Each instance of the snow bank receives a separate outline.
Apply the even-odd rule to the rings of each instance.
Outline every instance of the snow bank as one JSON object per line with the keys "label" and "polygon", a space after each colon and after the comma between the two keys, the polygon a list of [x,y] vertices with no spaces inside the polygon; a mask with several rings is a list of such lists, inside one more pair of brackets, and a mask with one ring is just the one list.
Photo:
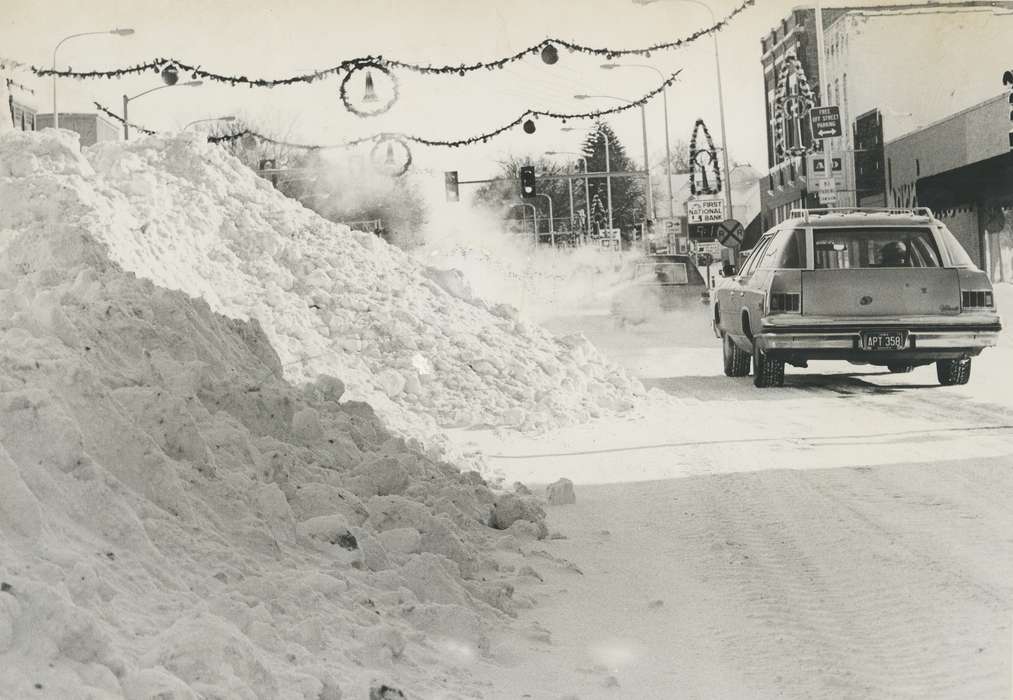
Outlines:
{"label": "snow bank", "polygon": [[[272,343],[292,357],[327,349],[326,367],[355,364],[325,333],[321,313],[327,307],[344,322],[376,323],[383,314],[409,338],[416,319],[449,331],[452,318],[483,333],[474,345],[503,342],[507,334],[487,313],[422,284],[421,272],[387,249],[309,216],[251,179],[234,162],[195,143],[150,141],[80,154],[73,134],[50,131],[38,134],[16,132],[0,137],[0,698],[365,698],[370,688],[386,683],[414,698],[480,696],[460,670],[489,654],[491,630],[505,623],[516,604],[510,581],[488,553],[526,530],[513,523],[509,534],[489,528],[498,499],[479,476],[436,461],[387,429],[367,404],[349,399],[342,380],[310,371],[311,361],[285,365]],[[549,352],[558,346],[534,330],[523,336],[549,370],[573,367]],[[362,355],[358,381],[375,381],[372,367],[394,367],[402,349]],[[444,386],[449,376],[436,371],[426,394],[448,402],[473,395]],[[314,310],[303,277],[325,287],[324,274],[334,283]],[[203,297],[166,289],[122,269],[121,262],[139,272]],[[476,384],[479,396],[494,395],[503,379]],[[211,306],[246,312],[247,321],[220,315]],[[330,299],[363,307],[348,314]],[[365,383],[357,395],[375,395],[376,384]]]}
{"label": "snow bank", "polygon": [[450,212],[445,206],[426,227],[424,246],[414,252],[414,257],[424,264],[440,268],[460,270],[477,296],[488,301],[506,303],[519,309],[522,316],[537,321],[561,315],[607,309],[609,294],[620,279],[623,266],[639,252],[619,254],[593,247],[551,249],[543,247],[535,251],[528,236],[502,232],[502,221],[478,209],[459,204]]}
{"label": "snow bank", "polygon": [[204,299],[216,311],[236,319],[257,319],[280,358],[287,378],[300,383],[324,374],[342,378],[352,399],[367,401],[400,433],[429,443],[439,426],[507,425],[531,431],[580,422],[602,413],[626,410],[642,388],[580,337],[557,339],[503,307],[489,308],[454,280],[427,268],[377,238],[325,220],[282,195],[225,151],[194,138],[148,138],[124,143],[104,142],[78,155],[68,135],[47,131],[6,140],[0,157],[8,175],[20,178],[26,195],[8,216],[22,228],[38,228],[53,222],[88,233],[107,245],[113,261],[161,286]]}

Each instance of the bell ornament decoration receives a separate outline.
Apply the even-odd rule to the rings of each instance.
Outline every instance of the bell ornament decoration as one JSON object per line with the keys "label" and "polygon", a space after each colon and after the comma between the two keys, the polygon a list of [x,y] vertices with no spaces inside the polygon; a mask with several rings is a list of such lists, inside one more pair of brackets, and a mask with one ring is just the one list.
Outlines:
{"label": "bell ornament decoration", "polygon": [[370,72],[366,70],[365,79],[365,86],[362,101],[367,103],[376,102],[378,98],[375,91],[373,79]]}
{"label": "bell ornament decoration", "polygon": [[536,125],[535,125],[534,121],[529,119],[523,123],[523,129],[527,134],[531,134],[535,133],[536,129]]}
{"label": "bell ornament decoration", "polygon": [[551,65],[555,64],[558,60],[558,50],[553,45],[549,44],[544,47],[541,52],[541,57],[544,63]]}

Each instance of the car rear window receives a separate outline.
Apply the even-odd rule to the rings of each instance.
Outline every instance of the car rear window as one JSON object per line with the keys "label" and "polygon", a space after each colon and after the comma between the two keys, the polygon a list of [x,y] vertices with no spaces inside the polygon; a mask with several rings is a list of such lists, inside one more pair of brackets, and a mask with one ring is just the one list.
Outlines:
{"label": "car rear window", "polygon": [[915,228],[891,227],[887,228],[818,228],[813,231],[815,269],[895,268],[900,267],[937,267],[941,265],[940,256],[930,228]]}
{"label": "car rear window", "polygon": [[634,280],[641,283],[666,284],[688,284],[689,281],[687,267],[684,263],[668,262],[642,262],[635,265]]}
{"label": "car rear window", "polygon": [[946,248],[953,266],[961,268],[966,268],[977,269],[976,265],[968,254],[953,234],[948,229],[945,225],[938,224],[937,229],[942,245]]}
{"label": "car rear window", "polygon": [[805,249],[805,231],[801,229],[781,230],[768,247],[759,267],[763,269],[796,269],[804,267],[806,262]]}

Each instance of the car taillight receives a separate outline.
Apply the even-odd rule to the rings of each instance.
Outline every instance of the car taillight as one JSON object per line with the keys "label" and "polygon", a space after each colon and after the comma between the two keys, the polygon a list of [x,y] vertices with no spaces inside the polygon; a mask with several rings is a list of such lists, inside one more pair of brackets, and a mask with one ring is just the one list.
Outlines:
{"label": "car taillight", "polygon": [[769,294],[769,311],[773,313],[800,312],[801,308],[801,294],[797,293],[788,293],[777,292]]}
{"label": "car taillight", "polygon": [[962,309],[993,308],[994,304],[993,295],[992,291],[962,291]]}

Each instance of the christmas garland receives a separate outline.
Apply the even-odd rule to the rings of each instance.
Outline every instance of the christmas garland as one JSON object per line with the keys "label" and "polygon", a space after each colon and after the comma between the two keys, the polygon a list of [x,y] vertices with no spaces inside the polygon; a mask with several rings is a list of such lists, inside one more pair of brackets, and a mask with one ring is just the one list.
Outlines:
{"label": "christmas garland", "polygon": [[[535,120],[541,116],[566,121],[570,119],[598,119],[603,116],[622,112],[643,105],[677,80],[681,70],[671,75],[656,88],[645,94],[640,99],[611,108],[579,113],[561,113],[538,110],[527,110],[514,120],[494,130],[474,136],[453,140],[443,140],[429,139],[414,135],[392,132],[383,132],[337,144],[323,145],[302,144],[275,139],[249,129],[243,129],[227,134],[207,137],[208,143],[219,144],[249,137],[272,144],[306,151],[345,148],[349,148],[374,141],[374,153],[381,142],[394,141],[404,146],[407,156],[404,168],[394,176],[403,175],[411,165],[412,157],[408,142],[434,147],[460,147],[486,141],[522,123],[527,134],[535,131]],[[98,102],[93,102],[96,108],[122,124],[124,119]],[[152,136],[155,131],[130,123],[131,128]]]}
{"label": "christmas garland", "polygon": [[[700,194],[715,195],[720,193],[722,186],[721,171],[717,155],[717,151],[710,134],[703,120],[698,118],[695,123],[690,143],[690,184],[691,194],[695,196]],[[708,146],[704,151],[708,153],[714,169],[715,177],[714,187],[699,188],[696,183],[696,174],[697,168],[696,157],[698,152],[697,143],[697,136],[702,129]]]}
{"label": "christmas garland", "polygon": [[[786,123],[789,119],[799,121],[815,106],[815,97],[806,77],[800,60],[790,54],[785,57],[778,80],[774,108],[775,121],[774,130],[776,154],[782,158],[789,156],[802,156],[811,150],[801,143],[788,148],[784,131]],[[793,71],[797,75],[798,97],[789,101],[787,91],[789,77]]]}
{"label": "christmas garland", "polygon": [[556,38],[549,38],[509,56],[490,61],[455,66],[447,65],[418,64],[376,56],[368,56],[349,59],[329,68],[279,79],[251,78],[244,75],[227,75],[203,70],[200,64],[194,65],[172,58],[159,58],[127,68],[99,71],[58,70],[33,66],[32,71],[38,76],[74,77],[78,79],[117,78],[150,70],[159,73],[169,65],[190,73],[192,79],[202,79],[226,83],[232,86],[271,87],[313,82],[335,75],[355,70],[368,63],[391,69],[401,69],[423,74],[463,76],[473,71],[502,69],[509,64],[537,54],[541,55],[546,63],[554,63],[558,54],[558,46],[570,51],[612,59],[628,56],[649,57],[652,52],[679,49],[706,36],[722,30],[731,20],[754,4],[756,0],[745,0],[721,20],[684,38],[635,49],[620,49],[592,47]]}
{"label": "christmas garland", "polygon": [[156,132],[152,130],[130,123],[125,122],[123,118],[97,102],[93,102],[96,108],[108,116],[122,124],[123,123],[139,132],[149,135],[154,135]]}
{"label": "christmas garland", "polygon": [[[381,63],[371,61],[363,63],[348,71],[339,86],[339,96],[347,110],[361,117],[371,117],[387,112],[399,98],[399,84],[395,75]],[[376,110],[369,111],[361,110],[350,102],[347,92],[347,86],[351,78],[360,70],[367,70],[365,79],[367,92],[372,90],[372,79],[370,70],[376,70],[389,78],[393,87],[393,93],[390,99]]]}

